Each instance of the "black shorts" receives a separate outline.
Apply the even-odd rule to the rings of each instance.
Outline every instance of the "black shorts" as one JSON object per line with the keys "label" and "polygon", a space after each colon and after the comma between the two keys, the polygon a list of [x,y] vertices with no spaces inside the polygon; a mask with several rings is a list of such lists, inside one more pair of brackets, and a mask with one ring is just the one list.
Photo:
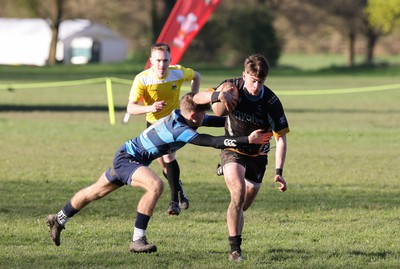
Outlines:
{"label": "black shorts", "polygon": [[118,149],[115,155],[113,162],[113,166],[105,172],[105,176],[110,182],[119,186],[127,185],[131,185],[131,180],[132,175],[139,167],[148,165],[140,163],[134,156],[127,153],[125,149],[125,145]]}
{"label": "black shorts", "polygon": [[256,157],[252,157],[240,154],[230,150],[221,150],[220,159],[221,157],[221,165],[223,166],[228,163],[236,163],[240,164],[245,167],[245,178],[250,181],[254,183],[262,183],[268,161],[268,155],[261,155]]}

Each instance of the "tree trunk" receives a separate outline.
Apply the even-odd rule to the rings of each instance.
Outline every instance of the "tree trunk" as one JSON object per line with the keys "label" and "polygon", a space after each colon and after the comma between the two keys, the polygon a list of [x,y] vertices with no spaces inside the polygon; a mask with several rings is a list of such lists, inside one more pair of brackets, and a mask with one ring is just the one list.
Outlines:
{"label": "tree trunk", "polygon": [[349,68],[354,66],[355,52],[355,40],[356,36],[355,32],[351,31],[349,34],[349,45],[348,62],[347,60]]}
{"label": "tree trunk", "polygon": [[366,37],[367,39],[367,44],[366,53],[365,64],[370,65],[372,65],[374,60],[374,49],[379,37],[379,35],[373,28],[369,27],[368,28]]}
{"label": "tree trunk", "polygon": [[58,37],[59,29],[61,22],[63,11],[63,7],[62,9],[63,4],[63,0],[55,0],[56,2],[56,14],[55,18],[51,23],[50,27],[51,27],[52,38],[51,39],[50,47],[48,59],[48,65],[54,65],[56,62],[56,52]]}

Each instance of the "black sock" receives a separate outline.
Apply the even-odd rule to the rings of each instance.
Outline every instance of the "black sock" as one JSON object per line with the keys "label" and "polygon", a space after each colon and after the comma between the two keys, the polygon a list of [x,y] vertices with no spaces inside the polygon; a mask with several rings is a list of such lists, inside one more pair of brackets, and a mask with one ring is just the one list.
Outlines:
{"label": "black sock", "polygon": [[241,235],[236,235],[238,236],[230,236],[228,237],[230,246],[231,248],[231,253],[235,251],[241,252],[241,244],[242,240]]}
{"label": "black sock", "polygon": [[71,201],[69,201],[63,208],[62,210],[67,217],[70,218],[76,214],[77,212],[78,214],[78,210],[73,207],[71,203]]}
{"label": "black sock", "polygon": [[166,176],[169,183],[171,194],[171,201],[179,202],[178,196],[178,192],[180,191],[179,185],[180,169],[177,161],[175,160],[173,161],[165,164],[166,166],[167,171]]}
{"label": "black sock", "polygon": [[146,230],[150,219],[150,216],[137,212],[137,215],[135,223],[135,227],[144,230]]}

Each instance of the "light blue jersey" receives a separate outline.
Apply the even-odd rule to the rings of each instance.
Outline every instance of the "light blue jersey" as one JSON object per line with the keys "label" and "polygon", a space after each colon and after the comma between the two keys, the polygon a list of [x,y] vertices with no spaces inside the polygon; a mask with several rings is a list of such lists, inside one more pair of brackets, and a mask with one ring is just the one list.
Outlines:
{"label": "light blue jersey", "polygon": [[[180,109],[176,109],[168,116],[159,120],[142,132],[141,135],[135,138],[131,139],[125,143],[126,152],[139,160],[142,164],[146,165],[150,164],[153,160],[166,154],[172,153],[183,147],[186,144],[199,135],[195,128],[188,126],[180,112]],[[205,122],[208,116],[206,115]]]}
{"label": "light blue jersey", "polygon": [[[198,134],[197,127],[190,127],[181,113],[180,109],[175,109],[170,115],[159,120],[142,132],[138,137],[130,139],[121,146],[117,151],[114,157],[113,166],[105,172],[105,176],[110,182],[120,186],[131,185],[132,175],[140,166],[149,166],[153,160],[166,154],[173,153],[187,144],[190,143],[200,146],[205,146],[217,148],[236,147],[237,144],[247,144],[248,140],[247,136],[239,138],[220,136],[216,137],[206,134]],[[225,123],[225,118],[218,117],[211,115],[205,115],[201,126],[216,127],[222,127]]]}

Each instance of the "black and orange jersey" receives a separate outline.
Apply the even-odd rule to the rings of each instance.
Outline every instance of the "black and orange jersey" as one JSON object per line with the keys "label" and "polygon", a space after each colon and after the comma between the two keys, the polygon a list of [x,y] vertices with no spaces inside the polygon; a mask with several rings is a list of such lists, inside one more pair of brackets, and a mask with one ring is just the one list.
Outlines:
{"label": "black and orange jersey", "polygon": [[[238,89],[239,93],[239,97],[237,105],[233,111],[228,114],[225,125],[225,135],[234,136],[242,136],[249,135],[253,130],[262,129],[268,132],[273,132],[274,136],[281,136],[289,132],[289,127],[282,104],[273,91],[264,85],[261,93],[257,96],[253,96],[248,93],[244,87],[244,80],[241,78],[235,78],[226,80],[220,84],[228,81],[233,83]],[[269,150],[269,144],[265,145],[250,145],[242,146],[232,150],[237,151],[240,153],[252,156],[267,154]]]}

